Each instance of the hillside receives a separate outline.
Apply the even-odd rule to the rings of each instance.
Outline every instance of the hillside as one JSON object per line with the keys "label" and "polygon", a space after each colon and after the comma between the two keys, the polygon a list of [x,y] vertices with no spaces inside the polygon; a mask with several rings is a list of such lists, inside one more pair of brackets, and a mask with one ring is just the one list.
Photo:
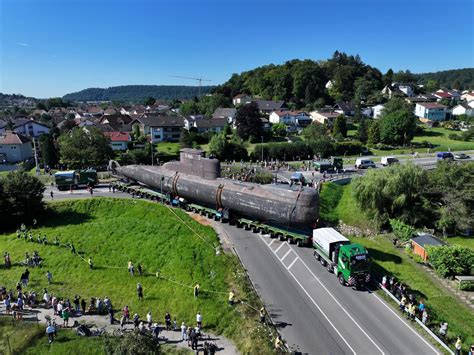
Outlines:
{"label": "hillside", "polygon": [[[133,102],[143,101],[147,97],[152,97],[159,100],[186,99],[190,99],[199,94],[199,87],[197,86],[160,85],[125,85],[106,88],[89,88],[77,92],[64,95],[63,99],[67,101],[104,101],[115,100]],[[205,94],[210,92],[215,87],[211,86],[202,86],[200,89],[200,95]]]}
{"label": "hillside", "polygon": [[462,69],[459,69],[442,71],[430,73],[426,73],[416,74],[417,79],[420,84],[425,84],[431,80],[435,81],[442,87],[464,90],[470,89],[474,89],[474,68],[466,68]]}

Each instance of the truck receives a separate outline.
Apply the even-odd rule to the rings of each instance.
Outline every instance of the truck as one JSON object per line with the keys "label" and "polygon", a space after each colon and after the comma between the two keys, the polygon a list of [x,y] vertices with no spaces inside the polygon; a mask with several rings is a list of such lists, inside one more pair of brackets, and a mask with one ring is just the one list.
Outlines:
{"label": "truck", "polygon": [[341,285],[346,285],[358,287],[362,287],[370,281],[370,261],[367,249],[360,244],[352,243],[344,236],[332,228],[318,228],[313,230],[313,235],[312,240],[314,251],[314,256],[329,272],[333,272],[338,278]]}
{"label": "truck", "polygon": [[89,186],[93,187],[98,184],[98,178],[96,170],[92,169],[87,169],[83,170],[78,170],[80,171],[73,170],[56,172],[54,175],[57,188],[61,191],[68,190],[71,188],[76,188],[80,186]]}
{"label": "truck", "polygon": [[336,171],[342,171],[343,169],[343,159],[339,157],[332,157],[331,159],[327,160],[315,160],[313,163],[315,169],[322,173],[322,172],[327,171],[333,170]]}

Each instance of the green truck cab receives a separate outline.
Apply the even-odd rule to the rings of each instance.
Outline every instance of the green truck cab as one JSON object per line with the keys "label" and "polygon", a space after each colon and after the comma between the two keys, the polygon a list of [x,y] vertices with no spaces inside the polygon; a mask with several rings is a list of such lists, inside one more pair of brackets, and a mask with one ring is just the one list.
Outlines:
{"label": "green truck cab", "polygon": [[329,272],[333,272],[338,278],[341,285],[345,285],[361,287],[370,281],[370,261],[367,249],[359,244],[352,244],[348,239],[332,228],[319,228],[313,230],[313,236],[312,238],[314,250],[314,255],[321,264],[326,267]]}
{"label": "green truck cab", "polygon": [[91,186],[93,187],[98,184],[98,176],[96,170],[92,169],[87,169],[78,171],[74,170],[57,172],[54,175],[56,185],[59,191],[68,190],[71,188],[76,188],[80,186]]}
{"label": "green truck cab", "polygon": [[339,171],[343,170],[343,159],[339,157],[332,157],[331,159],[327,160],[315,160],[313,163],[315,169],[320,172],[335,170],[333,171]]}

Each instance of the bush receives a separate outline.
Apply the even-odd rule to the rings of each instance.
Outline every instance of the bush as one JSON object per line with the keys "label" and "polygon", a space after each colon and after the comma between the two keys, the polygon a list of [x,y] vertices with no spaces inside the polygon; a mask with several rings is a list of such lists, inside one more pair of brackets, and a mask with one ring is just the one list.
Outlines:
{"label": "bush", "polygon": [[474,251],[469,248],[462,246],[455,245],[453,246],[440,246],[436,247],[432,246],[428,246],[427,249],[430,263],[439,275],[446,278],[447,277],[458,275],[470,275],[472,266],[474,265]]}
{"label": "bush", "polygon": [[459,134],[451,133],[448,135],[448,138],[451,140],[462,140],[462,138]]}
{"label": "bush", "polygon": [[361,142],[357,141],[345,141],[343,142],[338,142],[335,147],[336,153],[338,155],[358,155],[362,153],[364,147],[363,146]]}
{"label": "bush", "polygon": [[404,242],[409,240],[414,235],[415,231],[415,230],[412,226],[408,225],[397,219],[390,219],[390,225],[394,234],[399,240],[404,241]]}
{"label": "bush", "polygon": [[460,282],[459,288],[460,290],[467,291],[474,291],[474,282],[470,281],[465,281],[461,283]]}

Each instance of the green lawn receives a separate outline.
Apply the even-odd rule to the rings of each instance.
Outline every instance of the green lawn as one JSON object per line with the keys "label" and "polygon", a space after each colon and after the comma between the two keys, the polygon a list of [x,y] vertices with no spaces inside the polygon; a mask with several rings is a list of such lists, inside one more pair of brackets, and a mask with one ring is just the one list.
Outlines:
{"label": "green lawn", "polygon": [[449,237],[444,240],[449,244],[465,246],[474,250],[474,236],[469,236],[471,237],[465,236],[458,236],[454,237]]}
{"label": "green lawn", "polygon": [[463,132],[451,130],[439,127],[434,128],[425,128],[425,135],[421,136],[416,136],[413,140],[413,142],[421,142],[426,140],[435,146],[434,149],[436,151],[446,151],[450,149],[453,151],[466,150],[474,150],[474,142],[470,141],[471,142],[452,140],[448,138],[449,134],[459,134]]}
{"label": "green lawn", "polygon": [[[235,257],[222,254],[216,256],[214,246],[218,245],[218,239],[213,229],[197,223],[180,210],[174,210],[203,240],[198,237],[187,227],[166,207],[141,200],[97,198],[53,203],[51,211],[43,217],[38,217],[40,234],[46,234],[51,241],[56,234],[62,242],[72,241],[78,251],[83,251],[86,259],[91,255],[97,268],[89,270],[87,263],[64,248],[18,240],[14,234],[0,235],[0,252],[9,251],[14,264],[23,259],[25,252],[31,253],[36,249],[45,260],[44,267],[31,269],[31,282],[27,289],[39,292],[45,287],[51,292],[62,297],[73,297],[76,293],[85,298],[109,296],[117,309],[129,304],[132,313],[138,312],[143,318],[150,309],[156,318],[161,319],[168,310],[179,322],[194,323],[198,309],[203,314],[204,326],[215,333],[223,334],[234,340],[241,352],[251,351],[268,352],[269,342],[262,334],[263,330],[258,326],[257,313],[243,304],[231,309],[227,303],[227,294],[232,287],[236,291],[237,299],[244,299],[258,309],[260,300],[250,291],[249,280]],[[15,266],[8,270],[3,270],[1,283],[13,288],[25,267]],[[136,264],[141,263],[146,272],[153,275],[131,277],[127,271],[127,264],[130,259]],[[203,291],[201,298],[194,299],[191,286],[199,282]],[[145,300],[138,302],[136,294],[137,281],[143,285]],[[45,274],[46,270],[52,271],[54,283],[51,287],[47,285]],[[163,276],[172,280],[158,279],[154,275],[158,268]]]}
{"label": "green lawn", "polygon": [[180,147],[180,143],[176,142],[161,142],[163,143],[158,143],[156,146],[158,152],[161,153],[170,154],[172,155],[179,154]]}

